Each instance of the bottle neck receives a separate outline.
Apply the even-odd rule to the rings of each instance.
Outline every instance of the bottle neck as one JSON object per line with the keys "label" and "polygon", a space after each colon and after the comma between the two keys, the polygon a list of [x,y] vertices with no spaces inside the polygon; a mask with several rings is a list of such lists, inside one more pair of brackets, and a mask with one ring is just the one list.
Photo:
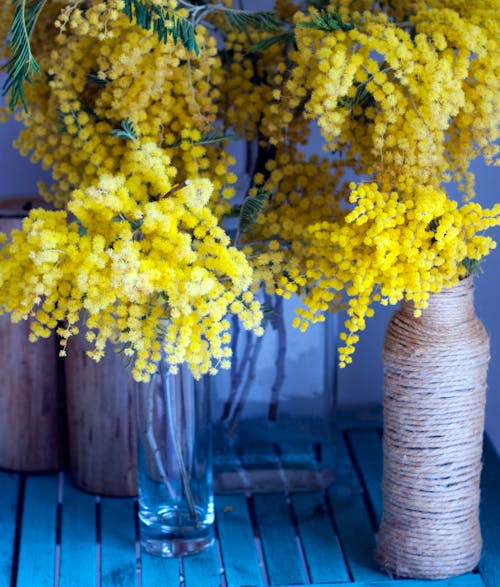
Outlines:
{"label": "bottle neck", "polygon": [[[422,326],[430,326],[453,327],[468,322],[475,315],[474,302],[474,291],[473,278],[469,277],[459,282],[457,286],[445,289],[438,293],[430,295],[427,308],[422,311],[422,315],[418,319]],[[413,303],[404,301],[401,305],[400,312],[405,315],[413,315],[414,309]]]}

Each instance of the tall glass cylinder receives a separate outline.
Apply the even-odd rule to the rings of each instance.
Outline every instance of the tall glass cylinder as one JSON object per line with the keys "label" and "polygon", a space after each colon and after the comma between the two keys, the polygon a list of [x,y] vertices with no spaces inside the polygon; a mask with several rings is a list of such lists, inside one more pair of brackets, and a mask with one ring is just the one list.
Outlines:
{"label": "tall glass cylinder", "polygon": [[139,517],[141,524],[141,543],[147,552],[164,557],[182,556],[202,551],[213,543],[214,506],[212,470],[212,432],[210,416],[210,394],[208,377],[199,381],[195,381],[186,365],[181,366],[178,373],[172,375],[167,364],[160,361],[157,373],[148,385],[139,386],[137,404],[139,447],[138,479],[139,485]]}
{"label": "tall glass cylinder", "polygon": [[264,336],[259,338],[240,328],[236,318],[232,322],[233,361],[230,371],[221,371],[213,378],[214,396],[215,459],[214,466],[216,491],[271,491],[320,489],[329,485],[334,478],[336,357],[335,350],[337,334],[336,318],[330,315],[325,322],[313,325],[304,333],[292,327],[295,311],[301,301],[262,294],[262,302],[266,315]]}

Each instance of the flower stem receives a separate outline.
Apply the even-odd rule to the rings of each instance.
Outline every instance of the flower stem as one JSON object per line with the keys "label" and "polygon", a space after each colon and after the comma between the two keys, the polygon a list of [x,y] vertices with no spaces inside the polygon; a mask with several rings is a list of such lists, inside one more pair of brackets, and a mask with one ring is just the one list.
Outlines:
{"label": "flower stem", "polygon": [[287,343],[287,339],[285,323],[283,313],[283,298],[277,296],[274,311],[273,327],[276,329],[278,338],[277,343],[277,351],[275,364],[276,366],[275,376],[271,390],[271,400],[269,406],[268,419],[272,421],[276,420],[279,407],[280,397],[280,393],[284,383],[285,377],[285,362]]}
{"label": "flower stem", "polygon": [[[229,417],[234,405],[243,377],[243,375],[247,367],[254,342],[254,338],[251,332],[247,331],[246,334],[246,342],[242,357],[238,366],[235,365],[234,376],[232,372],[231,381],[231,390],[225,403],[223,413],[220,419],[225,420]],[[236,353],[232,354],[235,358]]]}
{"label": "flower stem", "polygon": [[[197,513],[194,504],[194,500],[191,489],[189,476],[183,456],[180,435],[182,432],[182,420],[179,429],[178,424],[173,416],[177,401],[176,390],[172,389],[175,385],[168,380],[169,375],[164,361],[160,361],[160,375],[165,392],[166,408],[168,423],[168,427],[173,445],[178,468],[182,480],[182,484],[190,516],[192,520],[197,520]],[[184,390],[180,389],[180,395],[182,396]],[[185,398],[181,397],[180,399],[181,403]]]}
{"label": "flower stem", "polygon": [[147,410],[147,416],[146,437],[153,454],[156,468],[161,480],[169,493],[172,499],[175,499],[175,492],[168,478],[163,464],[161,452],[157,443],[154,432],[154,402],[156,378],[152,377],[148,387]]}
{"label": "flower stem", "polygon": [[263,337],[258,337],[255,342],[252,355],[250,361],[246,380],[237,405],[228,427],[228,433],[232,435],[239,421],[242,412],[245,406],[251,387],[256,375],[257,360],[263,343]]}

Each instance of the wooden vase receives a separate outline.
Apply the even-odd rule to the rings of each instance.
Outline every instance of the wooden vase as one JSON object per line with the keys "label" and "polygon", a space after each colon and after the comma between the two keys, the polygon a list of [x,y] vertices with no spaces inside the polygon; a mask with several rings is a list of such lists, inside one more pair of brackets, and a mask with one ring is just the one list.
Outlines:
{"label": "wooden vase", "polygon": [[70,461],[70,468],[73,479],[80,488],[91,493],[112,496],[132,496],[137,494],[137,460],[135,406],[135,384],[130,374],[112,348],[107,349],[104,356],[98,364],[85,354],[90,347],[82,333],[69,339],[65,367],[66,395]]}
{"label": "wooden vase", "polygon": [[[63,399],[58,371],[57,344],[55,336],[39,340],[34,343],[29,343],[30,320],[13,324],[7,314],[0,316],[0,354],[1,358],[0,411],[0,467],[17,471],[36,472],[60,469],[63,465],[64,455]],[[6,233],[21,228],[22,218],[33,203],[25,198],[11,198],[2,202],[0,206],[0,231]]]}

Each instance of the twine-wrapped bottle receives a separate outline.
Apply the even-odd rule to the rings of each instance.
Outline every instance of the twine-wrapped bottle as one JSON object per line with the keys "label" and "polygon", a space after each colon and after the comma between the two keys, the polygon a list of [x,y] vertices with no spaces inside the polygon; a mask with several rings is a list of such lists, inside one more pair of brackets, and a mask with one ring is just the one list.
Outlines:
{"label": "twine-wrapped bottle", "polygon": [[395,576],[432,579],[444,578],[472,571],[479,561],[482,543],[479,522],[479,492],[489,349],[489,339],[474,310],[472,277],[454,287],[431,296],[428,307],[419,319],[414,317],[412,304],[403,303],[388,325],[384,345],[384,477],[383,482],[384,512],[379,535],[376,557],[379,563]]}

